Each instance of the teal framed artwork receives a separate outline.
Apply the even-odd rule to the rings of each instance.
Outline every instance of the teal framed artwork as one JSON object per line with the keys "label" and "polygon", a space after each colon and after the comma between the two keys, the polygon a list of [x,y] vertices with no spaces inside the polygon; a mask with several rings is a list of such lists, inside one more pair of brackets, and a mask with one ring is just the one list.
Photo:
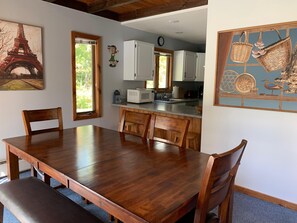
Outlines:
{"label": "teal framed artwork", "polygon": [[225,106],[245,108],[262,109],[278,111],[297,112],[297,22],[276,24],[254,27],[248,27],[234,30],[220,31],[218,34],[218,43],[215,92],[214,104],[220,106]]}

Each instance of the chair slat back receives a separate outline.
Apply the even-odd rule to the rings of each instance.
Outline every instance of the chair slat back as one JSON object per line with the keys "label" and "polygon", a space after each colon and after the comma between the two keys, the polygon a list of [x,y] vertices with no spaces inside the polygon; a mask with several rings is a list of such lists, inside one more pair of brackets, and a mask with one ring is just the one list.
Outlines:
{"label": "chair slat back", "polygon": [[[186,119],[166,116],[157,115],[153,115],[151,119],[149,140],[150,139],[151,141],[155,141],[153,140],[159,141],[178,146],[179,147],[184,149],[186,141],[186,137],[188,130],[190,120]],[[163,138],[157,135],[156,133],[156,129],[161,130],[162,130],[174,133],[175,137]]]}
{"label": "chair slat back", "polygon": [[118,130],[121,134],[121,136],[125,137],[125,134],[137,136],[142,138],[145,143],[147,139],[147,134],[151,115],[146,113],[142,113],[134,111],[130,111],[124,110],[121,116],[120,124],[119,125]]}
{"label": "chair slat back", "polygon": [[221,154],[214,154],[209,158],[206,169],[204,174],[198,199],[195,214],[195,219],[194,223],[204,223],[206,218],[207,213],[219,205],[219,214],[220,222],[224,222],[232,212],[232,201],[234,182],[241,159],[246,146],[247,142],[246,140],[242,140],[238,146],[231,150]]}
{"label": "chair slat back", "polygon": [[[56,108],[41,109],[35,110],[23,110],[22,113],[23,121],[25,129],[27,135],[33,135],[42,133],[46,132],[57,131],[63,130],[63,125],[62,110],[61,106]],[[37,122],[49,121],[50,120],[57,120],[58,124],[57,123],[57,127],[50,128],[46,128],[35,130],[32,129],[32,123]]]}

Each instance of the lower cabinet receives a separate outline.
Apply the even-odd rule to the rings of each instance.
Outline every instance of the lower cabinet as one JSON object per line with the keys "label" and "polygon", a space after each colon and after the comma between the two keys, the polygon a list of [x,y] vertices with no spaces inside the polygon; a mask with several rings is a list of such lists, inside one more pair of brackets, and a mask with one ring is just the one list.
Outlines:
{"label": "lower cabinet", "polygon": [[[143,113],[156,114],[164,116],[165,116],[188,119],[190,121],[186,142],[186,148],[195,150],[200,151],[201,130],[201,118],[197,117],[192,117],[184,115],[180,115],[167,113],[155,111],[151,111],[140,109],[131,108],[125,107],[120,107],[120,117],[122,116],[121,115],[124,110],[131,111],[135,111]],[[167,139],[171,137],[175,137],[175,135],[167,131],[165,132],[160,130],[155,133]]]}

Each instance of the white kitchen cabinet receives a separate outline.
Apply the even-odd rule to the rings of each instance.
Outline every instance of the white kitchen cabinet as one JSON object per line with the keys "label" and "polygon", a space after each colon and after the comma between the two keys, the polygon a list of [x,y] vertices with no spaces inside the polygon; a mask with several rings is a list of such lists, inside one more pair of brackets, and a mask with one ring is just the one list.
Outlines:
{"label": "white kitchen cabinet", "polygon": [[194,52],[193,52],[182,50],[178,51],[175,51],[174,54],[174,64],[173,77],[173,81],[194,81],[196,78],[196,62],[197,54]]}
{"label": "white kitchen cabinet", "polygon": [[125,41],[124,44],[124,80],[139,80],[143,81],[148,80],[153,80],[155,70],[154,57],[154,44],[152,44],[135,40],[131,40],[129,41]]}
{"label": "white kitchen cabinet", "polygon": [[204,69],[205,63],[205,53],[197,53],[196,64],[196,77],[195,81],[204,81],[204,77],[205,67]]}

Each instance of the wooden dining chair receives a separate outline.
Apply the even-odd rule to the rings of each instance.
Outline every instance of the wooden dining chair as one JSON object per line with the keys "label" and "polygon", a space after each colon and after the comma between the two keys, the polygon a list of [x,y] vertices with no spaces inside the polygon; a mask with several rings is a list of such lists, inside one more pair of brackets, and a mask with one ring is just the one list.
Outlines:
{"label": "wooden dining chair", "polygon": [[[62,111],[61,106],[56,108],[41,109],[35,110],[23,110],[22,113],[25,130],[27,135],[33,135],[42,133],[47,132],[58,131],[63,130],[63,126]],[[53,123],[53,126],[49,128],[43,128],[33,129],[33,128],[32,124],[35,123],[39,122],[50,121],[51,120],[56,120],[57,122],[58,123]]]}
{"label": "wooden dining chair", "polygon": [[[215,154],[211,155],[208,161],[207,166],[202,179],[201,187],[198,198],[195,210],[191,212],[178,221],[176,223],[210,223],[208,222],[231,223],[232,221],[233,199],[234,188],[234,184],[235,178],[237,173],[243,153],[247,144],[247,141],[243,139],[240,144],[233,149],[224,153],[220,154]],[[218,216],[213,213],[209,213],[218,206]]]}
{"label": "wooden dining chair", "polygon": [[[23,110],[22,113],[23,121],[25,129],[27,135],[34,135],[47,132],[59,131],[63,130],[63,126],[62,111],[61,106],[56,108],[41,109],[35,110]],[[49,184],[50,184],[50,177],[44,173],[40,171],[37,167],[31,166],[31,175],[37,177],[38,173],[40,175],[43,181]],[[43,124],[50,125],[50,127],[44,127],[45,125]],[[39,127],[35,125],[39,125],[38,124],[43,127]]]}
{"label": "wooden dining chair", "polygon": [[139,113],[141,112],[123,110],[120,121],[118,129],[122,138],[125,139],[125,134],[132,135],[136,136],[141,138],[144,143],[147,143],[147,134],[151,115],[146,113]]}
{"label": "wooden dining chair", "polygon": [[[189,124],[189,120],[175,117],[164,116],[158,115],[152,115],[151,119],[149,137],[150,142],[154,141],[158,141],[170,144],[177,146],[181,148],[185,148],[186,142],[186,137],[188,130]],[[165,134],[161,134],[164,133],[165,131]]]}

